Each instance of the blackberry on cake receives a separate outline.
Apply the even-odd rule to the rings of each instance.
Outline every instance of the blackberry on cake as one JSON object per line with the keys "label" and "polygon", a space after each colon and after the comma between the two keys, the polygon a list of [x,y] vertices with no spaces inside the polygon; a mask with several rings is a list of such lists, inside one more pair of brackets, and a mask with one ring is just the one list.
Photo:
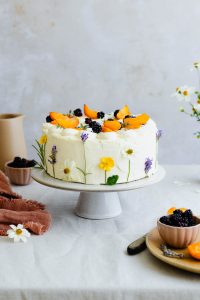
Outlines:
{"label": "blackberry on cake", "polygon": [[46,118],[46,122],[49,123],[52,121],[53,121],[50,116],[49,114]]}
{"label": "blackberry on cake", "polygon": [[102,127],[101,126],[98,122],[94,121],[92,121],[90,125],[90,126],[92,129],[94,133],[100,133],[102,131]]}
{"label": "blackberry on cake", "polygon": [[114,115],[116,119],[117,117],[117,115],[119,111],[119,109],[118,109],[114,111]]}
{"label": "blackberry on cake", "polygon": [[97,118],[99,119],[103,119],[105,115],[105,113],[101,111],[97,113]]}
{"label": "blackberry on cake", "polygon": [[75,116],[80,117],[83,115],[82,111],[79,107],[77,110],[76,108],[73,112]]}
{"label": "blackberry on cake", "polygon": [[92,119],[90,118],[85,118],[85,124],[86,124],[90,125],[92,121]]}

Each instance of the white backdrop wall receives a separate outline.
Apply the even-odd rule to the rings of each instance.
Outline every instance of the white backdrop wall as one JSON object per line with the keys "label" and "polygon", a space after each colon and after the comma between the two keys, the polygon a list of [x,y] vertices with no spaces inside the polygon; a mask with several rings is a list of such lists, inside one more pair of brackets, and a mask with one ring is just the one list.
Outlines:
{"label": "white backdrop wall", "polygon": [[193,133],[198,130],[198,123],[178,111],[179,105],[171,96],[176,86],[187,83],[197,85],[195,74],[190,72],[190,66],[193,61],[200,58],[200,40],[199,36],[200,20],[200,1],[192,0],[94,0],[0,0],[0,112],[22,112],[26,115],[25,124],[26,139],[29,150],[29,157],[33,156],[32,144],[34,139],[39,137],[41,133],[41,124],[49,111],[59,111],[66,112],[71,108],[82,107],[83,103],[88,103],[93,109],[110,111],[119,108],[125,104],[129,105],[133,113],[148,112],[157,123],[159,128],[164,129],[164,135],[160,145],[160,162],[165,163],[200,163],[199,150],[200,141],[194,138]]}

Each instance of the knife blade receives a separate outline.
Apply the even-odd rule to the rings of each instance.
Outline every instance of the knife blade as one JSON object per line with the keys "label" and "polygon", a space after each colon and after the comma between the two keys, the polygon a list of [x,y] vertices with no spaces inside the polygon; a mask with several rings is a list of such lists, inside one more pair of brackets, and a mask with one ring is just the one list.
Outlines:
{"label": "knife blade", "polygon": [[138,254],[146,249],[147,245],[146,247],[146,235],[148,234],[145,234],[145,235],[132,242],[132,243],[128,245],[127,249],[127,253],[130,255],[134,255]]}

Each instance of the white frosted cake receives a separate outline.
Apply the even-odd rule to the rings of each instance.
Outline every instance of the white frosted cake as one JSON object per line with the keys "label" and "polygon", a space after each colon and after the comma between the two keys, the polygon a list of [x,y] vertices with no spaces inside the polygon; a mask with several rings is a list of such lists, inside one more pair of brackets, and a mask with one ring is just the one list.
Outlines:
{"label": "white frosted cake", "polygon": [[160,134],[155,123],[147,114],[135,115],[131,114],[126,104],[121,110],[117,110],[113,113],[107,114],[91,110],[87,105],[84,105],[84,111],[77,109],[66,114],[51,112],[43,125],[43,134],[38,143],[41,162],[39,165],[52,177],[69,182],[77,182],[85,184],[113,184],[124,183],[150,176],[156,172],[157,162],[157,145]]}

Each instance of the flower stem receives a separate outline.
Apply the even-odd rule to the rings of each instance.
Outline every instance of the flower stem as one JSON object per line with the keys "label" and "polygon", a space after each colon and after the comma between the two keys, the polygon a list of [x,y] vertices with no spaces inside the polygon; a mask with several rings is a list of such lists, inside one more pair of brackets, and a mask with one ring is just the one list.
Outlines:
{"label": "flower stem", "polygon": [[105,185],[107,182],[107,171],[105,171]]}
{"label": "flower stem", "polygon": [[86,161],[85,148],[84,144],[83,142],[84,154],[84,160],[85,164],[84,169],[84,181],[85,185],[87,183],[87,179],[86,172],[87,174],[86,167]]}
{"label": "flower stem", "polygon": [[199,69],[197,69],[197,73],[199,85],[199,89],[200,87],[200,74]]}
{"label": "flower stem", "polygon": [[55,174],[54,163],[52,165],[53,171],[53,175],[55,179]]}
{"label": "flower stem", "polygon": [[130,175],[130,160],[129,158],[128,164],[128,168],[127,181],[127,183]]}
{"label": "flower stem", "polygon": [[47,167],[46,154],[45,156],[46,150],[46,142],[44,145],[44,155],[43,153],[44,157],[44,170],[45,168],[47,173]]}

